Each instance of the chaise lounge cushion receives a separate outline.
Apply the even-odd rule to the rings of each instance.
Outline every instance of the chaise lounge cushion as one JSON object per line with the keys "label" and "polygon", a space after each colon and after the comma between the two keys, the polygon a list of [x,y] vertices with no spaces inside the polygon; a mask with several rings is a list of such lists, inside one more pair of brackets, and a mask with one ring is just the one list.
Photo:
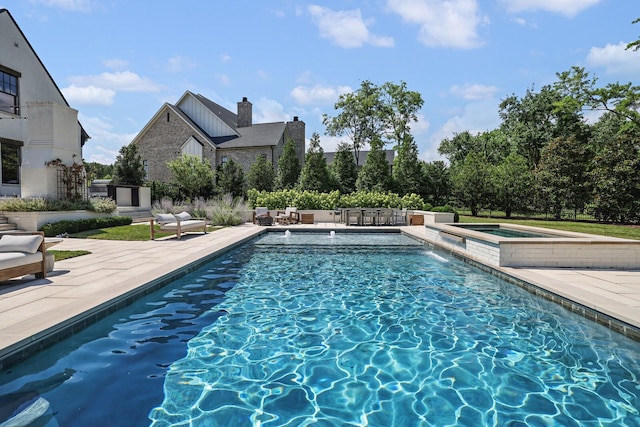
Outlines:
{"label": "chaise lounge cushion", "polygon": [[32,254],[36,253],[42,242],[43,238],[41,235],[26,235],[22,236],[10,235],[4,235],[0,240],[0,253],[15,252],[20,252]]}
{"label": "chaise lounge cushion", "polygon": [[158,223],[176,222],[176,217],[172,214],[164,214],[158,213],[156,219]]}
{"label": "chaise lounge cushion", "polygon": [[187,221],[192,219],[191,215],[187,212],[182,212],[178,214],[175,214],[175,218],[180,221]]}
{"label": "chaise lounge cushion", "polygon": [[43,254],[40,252],[35,253],[15,252],[0,252],[0,269],[5,269],[22,266],[28,264],[42,262],[43,258]]}

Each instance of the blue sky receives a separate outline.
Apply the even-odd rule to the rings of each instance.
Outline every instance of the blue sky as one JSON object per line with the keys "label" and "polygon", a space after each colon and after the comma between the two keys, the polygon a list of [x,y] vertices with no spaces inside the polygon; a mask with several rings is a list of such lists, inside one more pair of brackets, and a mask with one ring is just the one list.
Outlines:
{"label": "blue sky", "polygon": [[235,112],[237,102],[246,97],[253,103],[254,123],[291,120],[295,115],[306,123],[306,138],[318,131],[324,151],[332,151],[340,140],[323,134],[322,114],[336,115],[333,106],[341,93],[356,91],[364,79],[377,84],[406,82],[409,89],[421,93],[425,104],[412,128],[422,160],[441,159],[436,150],[442,139],[466,130],[474,133],[494,129],[499,125],[498,104],[510,94],[523,95],[528,88],[554,83],[557,74],[575,65],[585,67],[603,85],[612,81],[640,83],[640,52],[624,51],[625,44],[640,37],[640,24],[630,24],[640,16],[639,0],[445,0],[308,1],[104,0],[0,0],[0,8],[8,9],[73,108],[78,109],[80,121],[91,136],[83,151],[84,160],[112,164],[121,147],[129,143],[165,102],[175,103],[186,90],[201,94]]}

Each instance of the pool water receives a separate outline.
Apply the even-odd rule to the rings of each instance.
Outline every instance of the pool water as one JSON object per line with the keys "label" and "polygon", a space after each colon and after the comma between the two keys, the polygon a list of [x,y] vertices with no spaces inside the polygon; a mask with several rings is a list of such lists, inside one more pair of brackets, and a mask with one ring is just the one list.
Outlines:
{"label": "pool water", "polygon": [[499,225],[484,225],[462,224],[456,224],[455,226],[463,229],[481,232],[501,237],[512,238],[557,238],[562,237],[567,238],[567,236],[561,236],[557,234],[532,231],[510,228]]}
{"label": "pool water", "polygon": [[441,253],[433,251],[404,236],[398,244],[364,244],[368,237],[359,235],[342,243],[310,246],[290,239],[286,245],[269,241],[281,237],[271,232],[266,238],[232,252],[22,364],[13,367],[0,378],[0,424],[15,401],[27,405],[40,395],[51,404],[40,425],[81,426],[93,425],[276,426],[504,426],[636,426],[640,425],[640,344]]}

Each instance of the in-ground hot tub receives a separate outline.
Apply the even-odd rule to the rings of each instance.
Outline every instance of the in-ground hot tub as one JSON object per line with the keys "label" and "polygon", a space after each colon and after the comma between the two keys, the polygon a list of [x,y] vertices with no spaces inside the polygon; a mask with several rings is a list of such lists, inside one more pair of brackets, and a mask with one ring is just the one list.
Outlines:
{"label": "in-ground hot tub", "polygon": [[447,248],[488,265],[506,267],[562,267],[587,268],[640,269],[640,241],[570,232],[510,224],[430,223],[425,225],[427,240],[435,245]]}

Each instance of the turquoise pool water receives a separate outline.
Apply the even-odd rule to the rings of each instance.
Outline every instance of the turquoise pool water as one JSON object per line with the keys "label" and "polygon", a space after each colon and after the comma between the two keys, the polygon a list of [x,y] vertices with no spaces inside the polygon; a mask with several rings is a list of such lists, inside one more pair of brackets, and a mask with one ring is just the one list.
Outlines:
{"label": "turquoise pool water", "polygon": [[378,236],[336,237],[341,243],[321,235],[289,236],[270,233],[267,238],[228,254],[139,302],[2,374],[0,381],[0,414],[18,410],[7,402],[19,402],[23,408],[40,396],[51,404],[38,425],[269,426],[607,426],[640,426],[640,344],[626,338],[463,263],[399,235],[385,241]]}
{"label": "turquoise pool water", "polygon": [[558,238],[562,237],[567,238],[567,236],[561,236],[557,234],[511,228],[500,225],[487,225],[465,224],[456,224],[455,227],[462,228],[468,230],[477,231],[502,237],[513,238]]}

